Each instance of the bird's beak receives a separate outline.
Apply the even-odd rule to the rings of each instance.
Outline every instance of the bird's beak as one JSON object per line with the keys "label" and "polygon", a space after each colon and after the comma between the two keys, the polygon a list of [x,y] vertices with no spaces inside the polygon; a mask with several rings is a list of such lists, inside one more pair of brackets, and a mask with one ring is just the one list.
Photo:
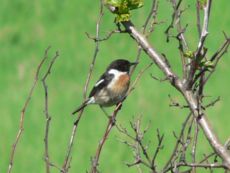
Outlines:
{"label": "bird's beak", "polygon": [[130,66],[136,65],[140,62],[132,62],[131,61]]}

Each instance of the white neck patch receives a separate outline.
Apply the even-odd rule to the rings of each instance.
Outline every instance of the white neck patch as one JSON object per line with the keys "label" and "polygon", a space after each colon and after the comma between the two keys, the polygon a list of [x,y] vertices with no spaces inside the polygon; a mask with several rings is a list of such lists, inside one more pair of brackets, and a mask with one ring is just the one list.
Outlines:
{"label": "white neck patch", "polygon": [[115,69],[111,69],[107,72],[110,74],[113,74],[115,79],[120,77],[122,75],[127,74],[127,72],[122,72]]}
{"label": "white neck patch", "polygon": [[115,69],[111,69],[107,72],[110,74],[113,74],[114,76],[114,77],[108,86],[108,88],[112,87],[114,85],[121,75],[124,75],[128,73],[126,72],[122,72]]}

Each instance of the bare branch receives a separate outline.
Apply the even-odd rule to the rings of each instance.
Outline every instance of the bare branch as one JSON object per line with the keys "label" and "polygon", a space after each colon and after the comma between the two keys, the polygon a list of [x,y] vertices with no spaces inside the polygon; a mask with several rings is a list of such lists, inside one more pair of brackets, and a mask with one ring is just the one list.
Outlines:
{"label": "bare branch", "polygon": [[158,144],[153,156],[151,164],[152,169],[154,169],[156,171],[155,161],[157,156],[159,152],[163,147],[162,143],[164,138],[164,134],[162,135],[160,135],[160,132],[158,128],[157,131]]}
{"label": "bare branch", "polygon": [[189,106],[187,105],[182,105],[174,100],[169,93],[168,97],[169,97],[171,103],[168,105],[171,107],[179,107],[180,109],[189,108]]}
{"label": "bare branch", "polygon": [[168,80],[168,78],[166,77],[162,79],[160,79],[157,77],[155,77],[152,73],[151,76],[154,80],[160,81],[158,82],[163,82]]}
{"label": "bare branch", "polygon": [[230,155],[229,153],[224,146],[220,142],[216,135],[213,131],[211,126],[207,119],[205,114],[197,108],[199,108],[199,106],[197,100],[195,96],[192,91],[186,90],[186,88],[183,82],[178,77],[171,69],[168,65],[163,59],[150,44],[144,36],[137,31],[133,24],[129,21],[122,23],[131,36],[137,41],[139,45],[141,45],[144,50],[148,56],[149,56],[168,78],[170,83],[179,91],[182,93],[189,106],[192,113],[193,113],[194,117],[198,118],[199,125],[200,125],[206,137],[213,148],[218,154],[227,164],[230,169]]}
{"label": "bare branch", "polygon": [[105,37],[101,38],[94,37],[92,36],[87,32],[85,32],[86,36],[90,39],[94,40],[95,42],[99,42],[108,40],[113,34],[120,33],[126,33],[119,30],[112,30],[114,31],[110,31]]}
{"label": "bare branch", "polygon": [[27,98],[21,111],[20,121],[19,125],[19,129],[16,136],[15,142],[13,143],[11,151],[9,164],[8,169],[8,173],[10,173],[12,170],[13,165],[14,161],[15,152],[17,148],[18,143],[21,137],[22,133],[24,129],[24,123],[25,113],[29,104],[31,99],[34,92],[34,90],[37,84],[40,72],[41,69],[45,61],[47,60],[48,56],[48,52],[51,47],[49,46],[45,51],[44,56],[37,68],[36,75],[35,73],[34,81],[31,88]]}
{"label": "bare branch", "polygon": [[44,110],[46,122],[45,131],[44,143],[45,145],[45,151],[44,155],[45,159],[44,158],[46,165],[46,173],[50,173],[50,167],[49,150],[49,129],[50,125],[51,117],[49,113],[48,100],[48,86],[46,82],[48,76],[51,72],[51,69],[56,59],[59,55],[58,51],[57,51],[55,56],[53,57],[52,61],[51,61],[47,71],[43,77],[42,80],[43,85],[45,94],[45,103]]}
{"label": "bare branch", "polygon": [[192,113],[190,113],[186,118],[182,125],[182,129],[181,127],[179,138],[178,136],[177,141],[175,145],[172,153],[165,165],[163,169],[163,171],[164,173],[166,169],[167,170],[173,160],[173,159],[178,151],[179,144],[181,143],[181,140],[184,135],[185,129],[189,120],[191,117]]}
{"label": "bare branch", "polygon": [[167,42],[169,42],[169,36],[170,28],[171,30],[174,26],[175,21],[180,18],[180,9],[179,9],[182,2],[182,0],[179,0],[177,4],[176,1],[177,0],[170,0],[170,1],[172,4],[174,11],[172,15],[172,19],[170,24],[165,31],[165,33],[167,37]]}
{"label": "bare branch", "polygon": [[179,166],[193,167],[208,168],[223,168],[227,169],[227,167],[225,165],[213,163],[209,164],[198,164],[194,163],[196,164],[192,163],[178,163],[178,165],[176,166],[181,167]]}
{"label": "bare branch", "polygon": [[200,38],[197,49],[196,54],[196,58],[200,55],[203,48],[204,43],[206,38],[208,34],[208,27],[210,12],[212,0],[207,0],[206,4],[204,4],[203,11],[204,9],[204,14],[203,25],[201,33]]}
{"label": "bare branch", "polygon": [[45,160],[45,162],[47,162],[48,163],[50,167],[56,168],[59,172],[62,172],[62,169],[55,164],[51,162],[49,162]]}
{"label": "bare branch", "polygon": [[217,98],[208,104],[204,106],[204,108],[208,108],[215,105],[216,103],[220,101],[220,97],[217,97]]}
{"label": "bare branch", "polygon": [[200,7],[201,9],[200,4],[200,0],[197,0],[196,5],[196,9],[197,17],[196,15],[197,19],[196,17],[197,21],[197,28],[199,37],[200,39],[201,33],[201,27],[200,14]]}
{"label": "bare branch", "polygon": [[153,22],[152,22],[148,32],[146,36],[148,37],[153,31],[154,29],[154,24],[157,24],[157,15],[158,5],[159,1],[155,0],[153,0],[152,3],[151,9],[148,16],[147,17],[145,22],[143,26],[143,34],[146,34],[146,30],[149,23],[152,17]]}
{"label": "bare branch", "polygon": [[150,64],[145,67],[145,68],[141,70],[135,80],[132,85],[129,89],[127,93],[127,95],[128,95],[134,90],[137,83],[140,79],[146,70],[148,70],[152,65],[152,63],[150,63]]}
{"label": "bare branch", "polygon": [[211,58],[210,60],[213,62],[214,61],[215,61],[212,69],[205,79],[203,81],[202,85],[205,85],[212,75],[216,69],[217,65],[218,65],[218,63],[223,56],[227,51],[230,44],[230,38],[227,38],[225,42],[223,44],[214,54]]}
{"label": "bare branch", "polygon": [[[197,69],[197,63],[203,59],[205,57],[206,51],[204,51],[204,43],[206,38],[208,34],[208,26],[210,13],[212,0],[207,0],[207,1],[204,5],[203,3],[204,16],[202,29],[199,40],[198,44],[197,49],[194,56],[196,57],[191,61],[191,66],[187,80],[187,89],[191,89],[192,88],[193,80],[195,74]],[[197,13],[197,15],[199,15],[199,10]],[[199,24],[197,24],[199,28],[200,27]],[[199,6],[201,5],[199,4],[198,4]],[[198,3],[200,3],[199,1]],[[198,8],[200,7],[196,7]],[[198,10],[200,9],[196,9]]]}
{"label": "bare branch", "polygon": [[[193,143],[192,148],[192,163],[195,164],[196,162],[196,155],[197,145],[198,139],[199,127],[197,122],[195,118],[194,124],[195,122],[195,130]],[[193,167],[193,172],[196,173],[196,169],[195,168],[197,167]]]}
{"label": "bare branch", "polygon": [[141,125],[140,123],[140,119],[137,120],[137,121],[133,123],[131,121],[130,124],[132,128],[135,133],[136,137],[135,136],[135,140],[139,145],[143,154],[147,160],[148,161],[148,165],[151,165],[151,160],[149,155],[147,151],[147,149],[144,145],[142,141],[143,137],[142,133],[140,131],[140,125]]}
{"label": "bare branch", "polygon": [[92,160],[92,164],[91,171],[89,172],[93,173],[97,173],[98,172],[97,169],[99,161],[99,158],[103,147],[105,142],[109,135],[111,130],[112,130],[112,128],[115,124],[117,114],[121,108],[122,104],[122,102],[118,104],[115,109],[112,115],[109,119],[105,132],[101,140],[98,145],[95,156],[94,157]]}
{"label": "bare branch", "polygon": [[[93,57],[90,66],[88,74],[84,88],[83,93],[83,97],[85,101],[87,97],[87,92],[89,84],[92,74],[93,70],[96,60],[97,54],[98,56],[99,46],[99,39],[100,25],[102,18],[103,14],[103,4],[102,0],[100,2],[100,10],[99,15],[96,26],[96,35],[95,48]],[[72,150],[73,145],[76,134],[77,129],[78,125],[83,113],[84,109],[82,109],[79,113],[77,118],[74,124],[70,138],[69,143],[67,150],[66,156],[62,167],[62,171],[65,173],[69,172],[68,171],[69,166],[68,166],[70,161],[70,157]]]}
{"label": "bare branch", "polygon": [[[152,32],[154,29],[155,24],[154,26],[155,23],[156,25],[155,21],[157,20],[156,16],[157,16],[158,5],[158,1],[157,0],[153,0],[151,9],[147,18],[143,25],[143,29],[142,33],[147,36],[149,36]],[[138,46],[138,50],[137,55],[135,61],[135,62],[139,62],[142,50],[143,50],[141,46],[139,44]],[[146,34],[147,27],[151,20],[152,17],[154,22],[151,24],[151,25],[148,33]],[[130,74],[131,76],[134,71],[137,65],[136,65],[131,69]]]}

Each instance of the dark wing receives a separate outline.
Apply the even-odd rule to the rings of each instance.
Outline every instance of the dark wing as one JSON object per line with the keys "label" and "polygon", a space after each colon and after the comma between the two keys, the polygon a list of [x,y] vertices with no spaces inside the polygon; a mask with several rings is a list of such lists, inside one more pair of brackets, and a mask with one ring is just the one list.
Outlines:
{"label": "dark wing", "polygon": [[114,76],[113,74],[105,73],[104,73],[97,82],[91,91],[89,95],[89,98],[93,96],[102,89],[108,85],[113,78]]}

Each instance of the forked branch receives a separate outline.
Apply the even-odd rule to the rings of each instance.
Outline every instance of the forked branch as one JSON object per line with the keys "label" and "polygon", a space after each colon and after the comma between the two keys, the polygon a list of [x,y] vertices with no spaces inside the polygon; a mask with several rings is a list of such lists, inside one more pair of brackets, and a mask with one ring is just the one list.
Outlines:
{"label": "forked branch", "polygon": [[41,69],[46,60],[47,60],[48,56],[48,52],[50,48],[50,45],[45,51],[43,58],[37,68],[36,75],[35,73],[34,81],[31,88],[27,98],[21,111],[21,113],[19,125],[19,129],[16,136],[15,142],[13,143],[11,151],[9,164],[8,169],[8,173],[10,173],[12,171],[12,167],[13,167],[15,153],[18,145],[18,143],[21,138],[22,132],[23,134],[24,126],[24,120],[26,111],[28,106],[30,102],[39,78],[40,72]]}

